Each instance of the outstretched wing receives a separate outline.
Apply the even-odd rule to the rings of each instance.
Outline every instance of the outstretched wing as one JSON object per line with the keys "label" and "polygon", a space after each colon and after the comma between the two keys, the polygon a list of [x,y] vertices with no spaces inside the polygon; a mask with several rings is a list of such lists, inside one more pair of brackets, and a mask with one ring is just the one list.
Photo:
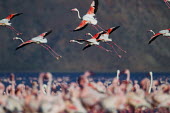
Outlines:
{"label": "outstretched wing", "polygon": [[84,20],[82,20],[78,27],[72,31],[78,31],[83,29],[88,25],[88,21]]}
{"label": "outstretched wing", "polygon": [[149,44],[153,41],[159,36],[163,34],[162,33],[158,33],[154,35],[150,38],[148,45]]}
{"label": "outstretched wing", "polygon": [[45,37],[51,33],[53,31],[51,30],[47,32],[45,32],[43,33],[38,36]]}
{"label": "outstretched wing", "polygon": [[4,19],[6,19],[10,20],[17,16],[21,15],[22,14],[24,13],[14,13],[16,14],[11,14]]}
{"label": "outstretched wing", "polygon": [[87,44],[82,50],[84,50],[92,46],[92,45]]}
{"label": "outstretched wing", "polygon": [[114,31],[120,27],[121,26],[118,26],[110,28],[106,31],[110,34]]}
{"label": "outstretched wing", "polygon": [[16,49],[17,51],[20,47],[21,48],[25,46],[34,42],[35,41],[29,40],[28,41],[21,43]]}
{"label": "outstretched wing", "polygon": [[98,7],[98,0],[94,0],[91,4],[90,8],[87,13],[88,14],[96,14]]}

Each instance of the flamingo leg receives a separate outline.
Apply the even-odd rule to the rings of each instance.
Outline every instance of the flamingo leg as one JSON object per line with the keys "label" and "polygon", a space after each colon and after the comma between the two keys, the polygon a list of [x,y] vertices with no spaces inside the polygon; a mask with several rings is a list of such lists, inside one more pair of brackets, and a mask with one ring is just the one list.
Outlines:
{"label": "flamingo leg", "polygon": [[96,26],[92,25],[97,31],[99,31]]}
{"label": "flamingo leg", "polygon": [[112,52],[112,51],[105,48],[99,45],[95,45],[95,46],[108,52]]}
{"label": "flamingo leg", "polygon": [[60,57],[62,57],[62,56],[55,52],[49,45],[45,44],[44,45],[48,48],[56,55]]}
{"label": "flamingo leg", "polygon": [[23,34],[19,32],[14,28],[14,27],[6,25],[5,27],[6,27],[10,29],[16,33],[18,35]]}
{"label": "flamingo leg", "polygon": [[128,53],[124,50],[114,42],[112,40],[111,43],[112,43],[122,51],[125,53]]}
{"label": "flamingo leg", "polygon": [[48,49],[50,48],[48,48],[42,44],[39,45],[41,46],[47,50],[50,54],[58,60],[60,58],[58,56],[54,55],[55,54]]}
{"label": "flamingo leg", "polygon": [[169,7],[167,8],[170,8],[170,3],[167,3],[169,2],[165,0],[165,2],[164,0],[165,4]]}
{"label": "flamingo leg", "polygon": [[101,27],[102,26],[96,25],[97,26],[104,31],[107,31]]}
{"label": "flamingo leg", "polygon": [[113,46],[113,45],[110,44],[106,42],[106,44],[108,44],[111,48],[112,46],[112,48],[118,57],[121,58],[122,56],[118,54],[118,53]]}

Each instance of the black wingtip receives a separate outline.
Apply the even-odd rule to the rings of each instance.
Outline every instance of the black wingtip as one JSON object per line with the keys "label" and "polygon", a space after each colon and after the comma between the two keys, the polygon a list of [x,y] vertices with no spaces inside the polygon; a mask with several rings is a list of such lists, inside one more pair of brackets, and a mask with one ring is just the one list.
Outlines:
{"label": "black wingtip", "polygon": [[20,15],[24,13],[16,13],[15,16],[19,16]]}
{"label": "black wingtip", "polygon": [[51,30],[49,30],[45,35],[44,37],[48,35],[53,31]]}

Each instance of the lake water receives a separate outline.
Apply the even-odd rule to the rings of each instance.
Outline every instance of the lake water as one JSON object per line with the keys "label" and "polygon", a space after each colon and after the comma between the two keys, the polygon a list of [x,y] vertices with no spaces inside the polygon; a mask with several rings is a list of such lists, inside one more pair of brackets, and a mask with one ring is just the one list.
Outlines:
{"label": "lake water", "polygon": [[[22,83],[23,83],[30,86],[31,85],[30,81],[37,81],[38,79],[39,73],[14,73],[15,75],[16,80],[17,84]],[[59,78],[69,78],[69,81],[68,82],[74,81],[75,82],[79,76],[83,74],[84,73],[52,73],[53,76],[53,80],[57,80]],[[104,81],[108,80],[106,81],[112,81],[113,78],[116,77],[116,73],[95,73],[95,74],[91,76],[95,81],[99,81],[99,80],[104,82]],[[132,81],[136,80],[140,81],[144,78],[146,77],[150,79],[150,75],[149,77],[148,73],[131,73],[131,79]],[[162,80],[165,80],[166,78],[170,78],[170,73],[153,73],[153,78],[158,80],[158,79],[162,78]],[[9,84],[7,80],[9,78],[10,74],[11,73],[0,73],[0,78],[2,82],[6,85],[8,85]],[[120,77],[120,80],[122,80],[126,79],[126,75],[124,74],[123,73]]]}

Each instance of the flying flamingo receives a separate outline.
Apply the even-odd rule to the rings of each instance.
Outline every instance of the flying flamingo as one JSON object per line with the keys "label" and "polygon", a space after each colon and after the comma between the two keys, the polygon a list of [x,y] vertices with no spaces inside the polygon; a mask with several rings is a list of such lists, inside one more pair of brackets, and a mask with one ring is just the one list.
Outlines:
{"label": "flying flamingo", "polygon": [[98,7],[98,0],[94,0],[91,5],[90,8],[86,14],[87,15],[85,15],[81,18],[79,11],[77,8],[72,9],[71,11],[76,11],[78,14],[78,18],[82,20],[78,27],[73,30],[73,31],[77,31],[81,30],[87,26],[88,24],[92,24],[93,27],[97,30],[99,30],[94,26],[96,25],[97,26],[101,29],[104,30],[98,25],[97,24],[97,19],[95,18],[94,17],[97,11]]}
{"label": "flying flamingo", "polygon": [[165,37],[170,38],[170,29],[164,29],[166,30],[162,30],[157,33],[153,32],[153,30],[148,30],[148,31],[153,33],[154,34],[150,39],[148,44],[149,44],[153,41],[159,36],[161,36],[161,35]]}
{"label": "flying flamingo", "polygon": [[[122,51],[126,53],[126,51],[124,50],[114,42],[113,42],[111,38],[109,38],[109,35],[114,31],[120,27],[121,26],[115,26],[117,27],[112,27],[107,30],[99,32],[101,33],[101,34],[99,38],[97,39],[105,43],[111,47],[112,47],[112,48],[119,58],[121,58],[121,55],[119,55],[113,46],[112,43],[113,44],[121,50]],[[91,37],[93,36],[89,33],[85,34],[88,35],[90,35]],[[111,42],[112,44],[110,44]],[[109,42],[110,42],[110,43],[109,44]]]}
{"label": "flying flamingo", "polygon": [[[49,45],[45,44],[46,42],[47,44],[47,39],[45,37],[53,31],[51,30],[47,32],[45,32],[41,34],[36,37],[32,38],[32,39],[27,41],[20,44],[16,49],[17,50],[22,47],[32,43],[35,43],[40,45],[46,49],[46,50],[50,52],[50,54],[56,58],[57,58],[57,60],[62,57],[63,56],[61,56],[54,51]],[[23,40],[21,38],[17,37],[13,38],[14,39],[20,39],[22,42]]]}
{"label": "flying flamingo", "polygon": [[84,50],[94,45],[95,46],[108,52],[112,52],[111,51],[107,49],[102,46],[99,45],[99,40],[96,40],[99,38],[100,34],[100,32],[96,34],[91,38],[87,40],[83,39],[71,40],[70,39],[70,43],[76,42],[74,43],[82,44],[86,43],[86,46],[82,49]]}
{"label": "flying flamingo", "polygon": [[0,26],[4,26],[10,29],[16,33],[18,35],[22,34],[23,33],[19,33],[15,28],[10,25],[13,23],[9,23],[12,18],[13,20],[13,18],[22,14],[24,13],[13,13],[15,14],[11,14],[5,18],[0,20]]}
{"label": "flying flamingo", "polygon": [[170,2],[169,4],[170,0],[164,0],[165,3],[170,10]]}

